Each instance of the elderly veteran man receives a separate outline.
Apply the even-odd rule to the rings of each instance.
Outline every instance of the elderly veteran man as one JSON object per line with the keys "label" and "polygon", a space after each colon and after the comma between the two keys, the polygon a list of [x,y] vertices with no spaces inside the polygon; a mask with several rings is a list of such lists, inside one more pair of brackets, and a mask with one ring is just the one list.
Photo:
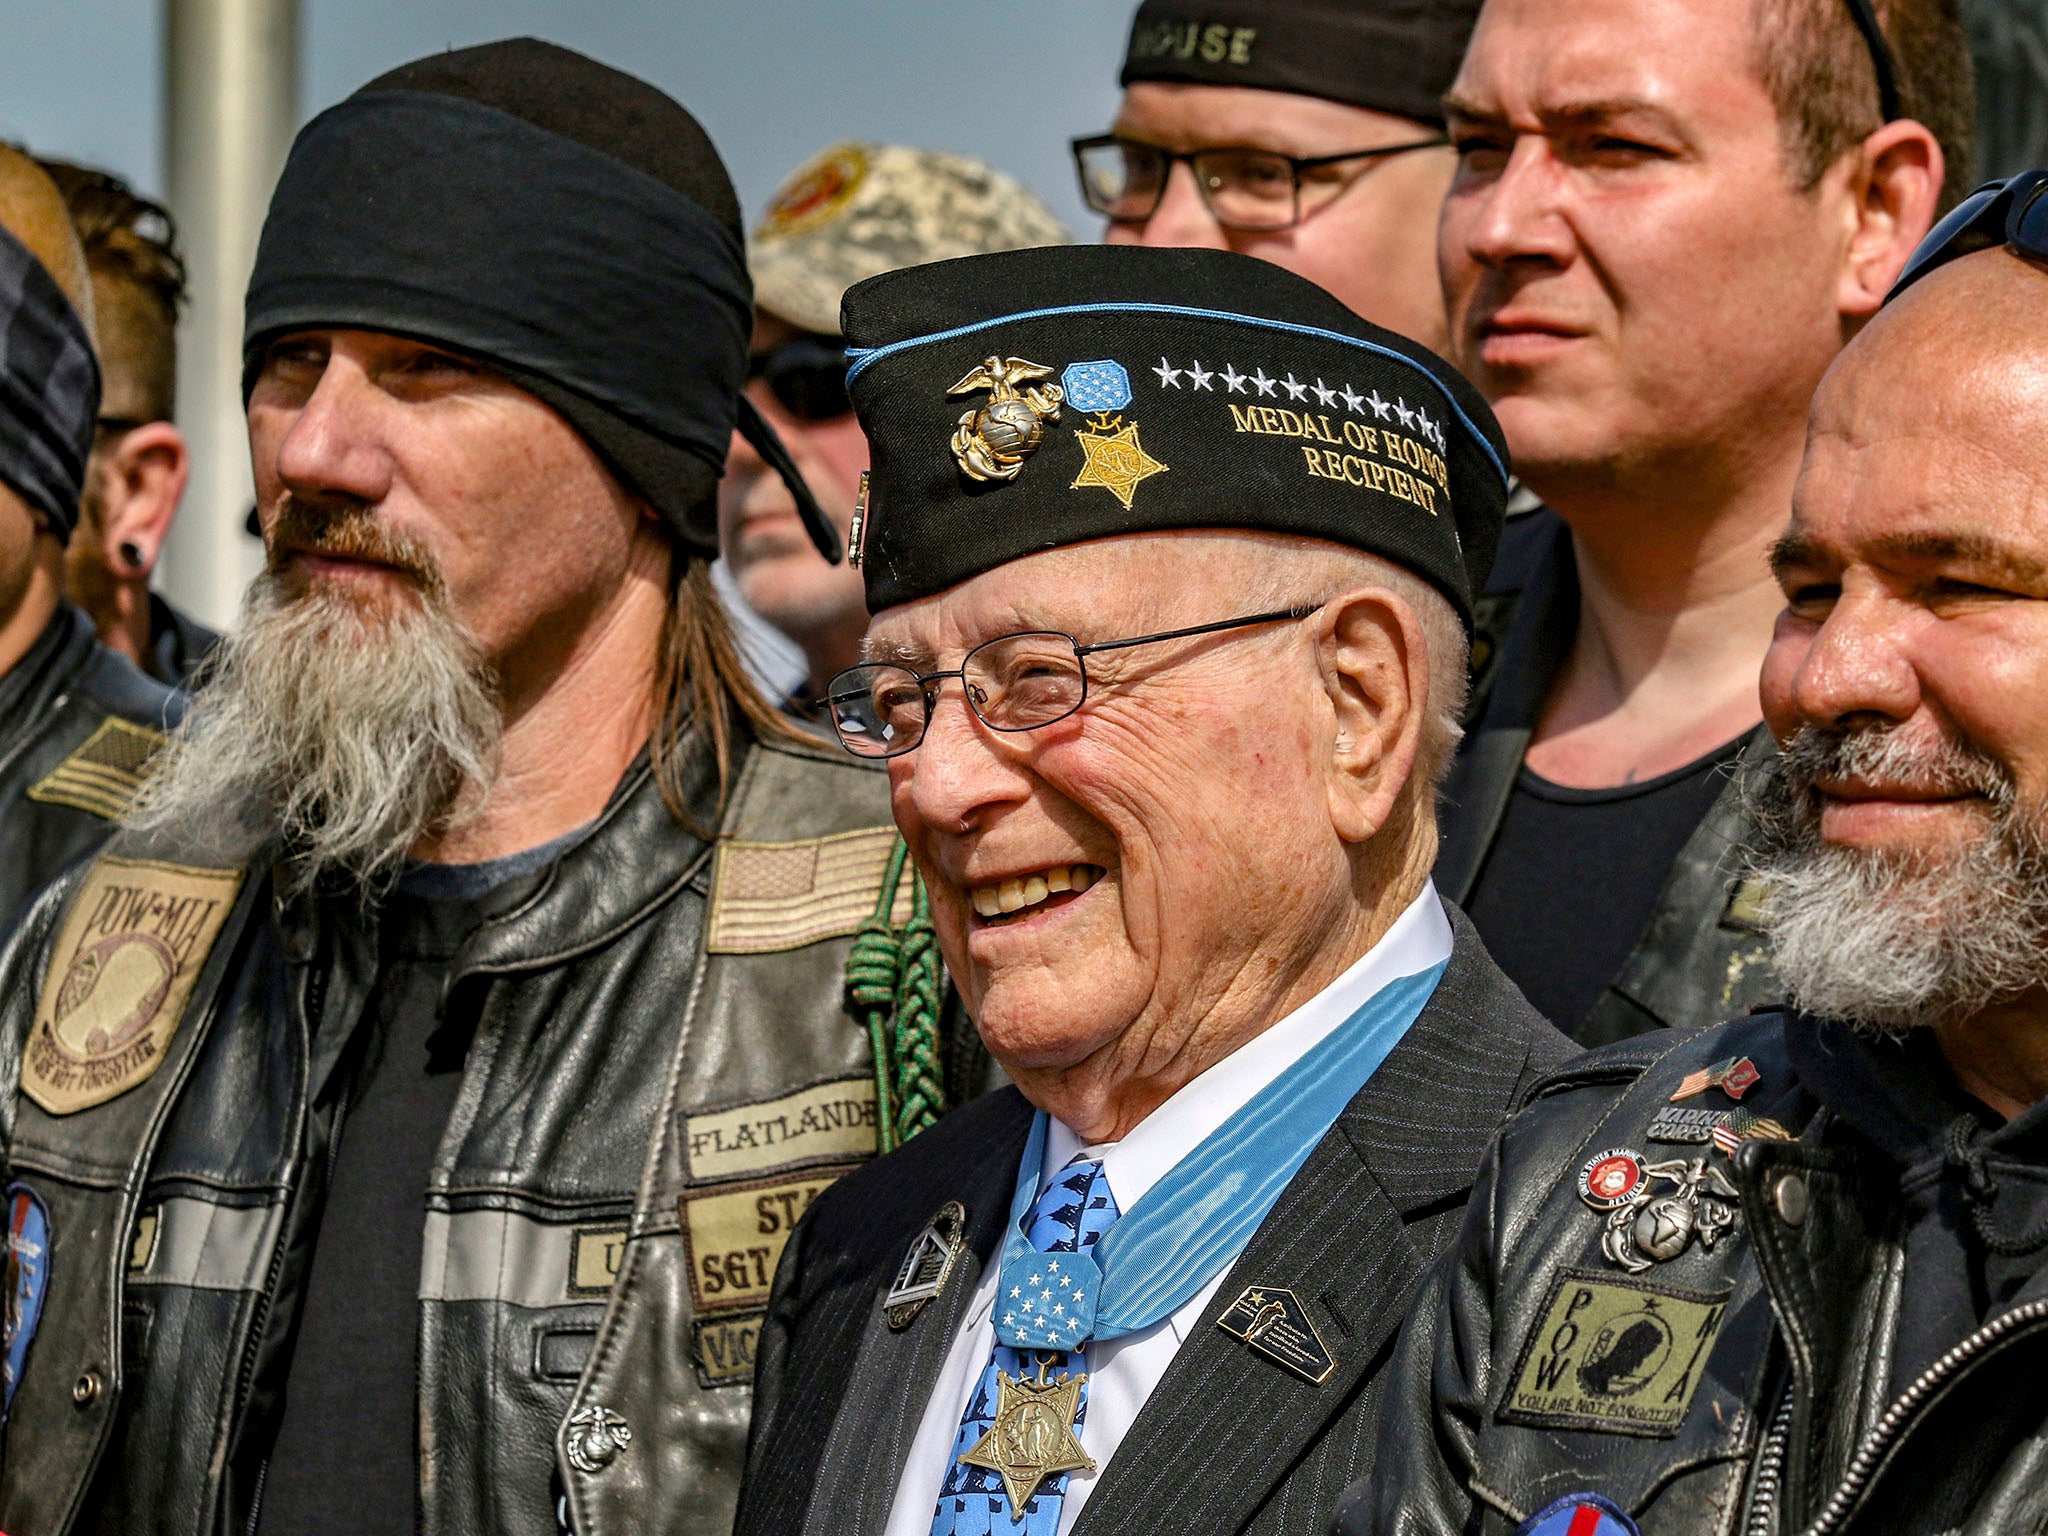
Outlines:
{"label": "elderly veteran man", "polygon": [[1685,1536],[1734,1532],[1904,1536],[2041,1530],[2048,1495],[2048,707],[2048,366],[2038,340],[2048,309],[2048,173],[1973,198],[1915,266],[1926,272],[1846,350],[1818,394],[1790,529],[1773,556],[1785,603],[1763,671],[1764,709],[1783,751],[1760,794],[1773,959],[1797,1002],[1671,1042],[1669,1035],[1609,1046],[1551,1078],[1491,1155],[1451,1262],[1423,1295],[1397,1355],[1378,1468],[1339,1523],[1342,1532]]}
{"label": "elderly veteran man", "polygon": [[[10,1531],[598,1533],[729,1522],[742,1458],[752,1346],[779,1247],[817,1190],[932,1114],[943,1093],[936,954],[890,923],[916,906],[908,879],[884,889],[892,848],[884,775],[798,735],[748,686],[705,572],[715,545],[715,481],[739,409],[751,302],[732,187],[696,121],[658,90],[577,55],[527,40],[430,57],[377,79],[302,131],[276,189],[248,293],[248,421],[268,560],[213,677],[128,829],[94,863],[41,898],[0,965],[0,1121],[12,1184],[0,1526]],[[865,924],[856,1010],[842,991],[854,927]]]}
{"label": "elderly veteran man", "polygon": [[1119,79],[1126,90],[1110,133],[1073,142],[1084,201],[1109,220],[1105,238],[1112,243],[1228,248],[1275,262],[1316,282],[1366,318],[1441,352],[1446,332],[1431,237],[1455,161],[1445,138],[1440,97],[1455,74],[1479,8],[1477,0],[1144,0],[1136,13]]}
{"label": "elderly veteran man", "polygon": [[[833,683],[833,722],[851,751],[889,762],[895,814],[928,881],[943,947],[987,1044],[1014,1081],[820,1199],[787,1248],[763,1334],[740,1533],[842,1530],[879,1536],[1307,1530],[1327,1522],[1339,1488],[1368,1469],[1380,1364],[1404,1300],[1451,1229],[1484,1146],[1527,1084],[1568,1049],[1493,967],[1463,919],[1431,889],[1434,778],[1455,737],[1469,600],[1498,536],[1507,477],[1487,410],[1450,367],[1280,268],[1231,253],[1076,247],[953,262],[873,280],[847,295],[853,397],[876,458],[860,529],[873,659]],[[1329,399],[1295,410],[1223,379],[1308,380]]]}
{"label": "elderly veteran man", "polygon": [[66,548],[76,532],[100,397],[100,374],[89,324],[92,303],[86,264],[57,189],[32,160],[0,145],[0,935],[36,890],[107,839],[180,710],[174,696],[96,640],[91,620],[63,597]]}
{"label": "elderly veteran man", "polygon": [[[756,307],[749,363],[748,397],[774,430],[844,537],[868,453],[844,386],[848,364],[839,325],[840,299],[855,281],[904,267],[972,254],[1067,243],[1070,234],[1036,195],[1008,176],[971,157],[865,142],[846,142],[826,148],[791,175],[772,200],[750,238],[749,257]],[[789,487],[742,434],[735,434],[718,496],[722,556],[746,605],[801,646],[809,673],[791,709],[807,722],[824,723],[812,708],[831,677],[857,661],[867,618],[859,570],[823,559],[805,530]]]}
{"label": "elderly veteran man", "polygon": [[1446,785],[1441,881],[1538,1009],[1588,1045],[1662,1027],[1700,1027],[1782,994],[1757,929],[1756,891],[1739,868],[1747,823],[1734,780],[1770,754],[1755,679],[1779,603],[1763,554],[1783,526],[1812,393],[1831,360],[1874,310],[1943,200],[1968,187],[1970,75],[1966,39],[1947,0],[1488,0],[1448,103],[1459,168],[1442,213],[1440,251],[1456,359],[1496,409],[1519,475],[1551,510],[1513,520],[1481,606],[1473,726]]}

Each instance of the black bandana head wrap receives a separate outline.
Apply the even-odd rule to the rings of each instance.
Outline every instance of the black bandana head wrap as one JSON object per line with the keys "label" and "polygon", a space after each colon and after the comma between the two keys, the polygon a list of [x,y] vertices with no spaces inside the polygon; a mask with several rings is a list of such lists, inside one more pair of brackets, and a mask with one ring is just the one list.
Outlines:
{"label": "black bandana head wrap", "polygon": [[0,226],[0,478],[46,519],[53,532],[67,544],[76,524],[101,393],[101,378],[93,344],[84,322],[41,263],[11,232]]}
{"label": "black bandana head wrap", "polygon": [[[679,104],[644,82],[556,46],[525,38],[428,58],[381,77],[307,125],[295,142],[270,205],[248,293],[245,321],[245,394],[271,338],[295,329],[346,327],[417,337],[484,360],[561,412],[693,551],[716,554],[715,487],[736,425],[781,469],[788,456],[741,399],[753,309],[737,202],[723,164],[700,126]],[[798,481],[797,503],[837,543]]]}

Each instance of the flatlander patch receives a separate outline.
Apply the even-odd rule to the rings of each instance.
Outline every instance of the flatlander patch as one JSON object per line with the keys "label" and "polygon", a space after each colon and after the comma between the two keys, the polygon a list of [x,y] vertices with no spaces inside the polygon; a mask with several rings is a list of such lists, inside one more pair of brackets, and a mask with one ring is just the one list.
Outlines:
{"label": "flatlander patch", "polygon": [[241,872],[104,856],[92,866],[62,925],[44,980],[22,1068],[22,1089],[51,1115],[69,1114],[103,1103],[139,1085],[156,1070],[180,1022],[197,977],[231,909],[242,878]]}
{"label": "flatlander patch", "polygon": [[1706,1294],[1593,1271],[1567,1270],[1559,1276],[1524,1346],[1498,1417],[1505,1422],[1564,1429],[1589,1429],[1658,1438],[1674,1435],[1681,1425],[1726,1314],[1728,1293]]}

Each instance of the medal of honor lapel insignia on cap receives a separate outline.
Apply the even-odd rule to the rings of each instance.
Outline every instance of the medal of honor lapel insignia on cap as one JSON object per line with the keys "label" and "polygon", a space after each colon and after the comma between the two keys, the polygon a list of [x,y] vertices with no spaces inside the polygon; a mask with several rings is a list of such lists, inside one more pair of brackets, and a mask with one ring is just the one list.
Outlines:
{"label": "medal of honor lapel insignia on cap", "polygon": [[909,1326],[927,1305],[941,1293],[964,1246],[966,1214],[959,1202],[947,1202],[913,1241],[883,1302],[884,1314],[892,1330],[899,1331]]}
{"label": "medal of honor lapel insignia on cap", "polygon": [[1169,468],[1150,456],[1139,443],[1137,423],[1124,423],[1119,416],[1098,416],[1075,435],[1084,453],[1084,466],[1070,488],[1099,486],[1112,492],[1127,509],[1132,505],[1135,489],[1145,479]]}
{"label": "medal of honor lapel insignia on cap", "polygon": [[1072,1429],[1086,1375],[1062,1375],[1049,1383],[1045,1376],[1051,1356],[1039,1355],[1036,1380],[998,1371],[998,1406],[991,1426],[974,1446],[959,1456],[959,1462],[996,1471],[1003,1480],[1014,1520],[1022,1521],[1024,1508],[1045,1479],[1067,1471],[1095,1472],[1097,1463],[1088,1455]]}
{"label": "medal of honor lapel insignia on cap", "polygon": [[1336,1363],[1303,1305],[1289,1289],[1269,1286],[1248,1287],[1216,1321],[1223,1330],[1243,1340],[1249,1347],[1312,1383],[1320,1385],[1333,1373]]}
{"label": "medal of honor lapel insignia on cap", "polygon": [[951,396],[987,389],[992,397],[982,406],[963,412],[949,444],[962,472],[976,481],[1015,480],[1025,459],[1041,445],[1046,422],[1057,422],[1064,390],[1057,384],[1036,385],[1029,381],[1050,378],[1051,368],[1022,358],[990,356],[946,392]]}

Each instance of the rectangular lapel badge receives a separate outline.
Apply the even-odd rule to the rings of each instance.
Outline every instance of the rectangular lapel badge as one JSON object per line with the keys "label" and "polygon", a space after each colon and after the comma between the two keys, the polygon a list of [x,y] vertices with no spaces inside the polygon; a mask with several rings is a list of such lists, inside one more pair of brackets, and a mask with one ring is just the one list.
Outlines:
{"label": "rectangular lapel badge", "polygon": [[[852,934],[873,912],[898,833],[890,825],[792,842],[725,841],[719,844],[707,930],[706,950],[718,954],[773,953]],[[912,881],[899,882],[890,920],[899,925],[908,921],[912,900]]]}
{"label": "rectangular lapel badge", "polygon": [[1701,1293],[1596,1271],[1566,1270],[1558,1277],[1525,1342],[1497,1418],[1503,1422],[1664,1438],[1678,1433],[1727,1312],[1728,1291]]}
{"label": "rectangular lapel badge", "polygon": [[1218,1327],[1247,1343],[1251,1348],[1313,1384],[1321,1384],[1334,1372],[1336,1363],[1300,1300],[1288,1289],[1265,1286],[1248,1287],[1218,1319]]}

